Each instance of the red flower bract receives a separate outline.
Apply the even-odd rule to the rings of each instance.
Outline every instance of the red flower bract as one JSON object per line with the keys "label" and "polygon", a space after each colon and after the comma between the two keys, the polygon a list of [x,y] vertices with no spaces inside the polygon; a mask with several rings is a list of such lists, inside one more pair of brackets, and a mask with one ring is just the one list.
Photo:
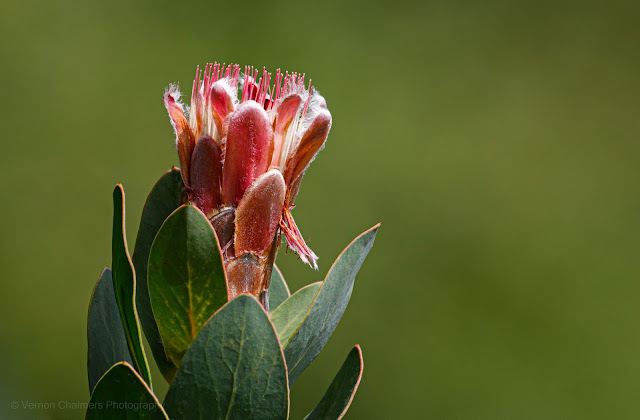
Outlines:
{"label": "red flower bract", "polygon": [[274,77],[264,69],[259,80],[257,70],[247,67],[241,76],[239,65],[206,64],[203,71],[198,66],[193,86],[190,106],[187,110],[181,105],[179,89],[173,85],[165,92],[164,101],[176,134],[176,143],[187,200],[202,210],[212,223],[221,245],[232,299],[236,294],[251,293],[266,305],[270,276],[281,233],[285,236],[288,245],[306,263],[317,269],[317,257],[306,244],[291,214],[304,172],[324,145],[331,126],[331,117],[324,100],[309,83],[305,86],[305,75],[277,70]]}

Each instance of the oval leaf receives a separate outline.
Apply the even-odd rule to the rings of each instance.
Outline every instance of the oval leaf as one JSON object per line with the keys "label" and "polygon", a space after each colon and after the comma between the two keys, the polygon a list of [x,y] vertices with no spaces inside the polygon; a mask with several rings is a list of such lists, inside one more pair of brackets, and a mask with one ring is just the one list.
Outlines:
{"label": "oval leaf", "polygon": [[180,365],[182,358],[204,324],[217,310],[227,302],[227,287],[220,249],[213,228],[202,212],[191,205],[183,205],[168,217],[160,229],[151,247],[148,270],[148,284],[151,304],[166,353],[176,366]]}
{"label": "oval leaf", "polygon": [[297,378],[311,363],[320,352],[331,336],[342,316],[348,303],[353,289],[354,279],[372,246],[379,226],[378,224],[355,238],[337,258],[326,277],[308,314],[287,346],[284,351],[289,371],[289,381],[291,385]]}
{"label": "oval leaf", "polygon": [[173,420],[202,418],[221,419],[287,419],[289,409],[289,391],[284,357],[274,328],[260,304],[251,295],[240,295],[219,310],[204,327],[185,356],[165,399],[165,408]]}
{"label": "oval leaf", "polygon": [[269,289],[269,309],[271,313],[284,301],[291,296],[288,286],[283,276],[278,267],[274,265],[272,271]]}
{"label": "oval leaf", "polygon": [[125,229],[125,197],[122,185],[118,184],[114,190],[113,197],[114,207],[112,249],[112,273],[114,290],[121,317],[123,321],[124,330],[134,367],[150,387],[151,381],[147,360],[142,346],[139,321],[135,302],[136,284],[135,274],[127,247]]}
{"label": "oval leaf", "polygon": [[364,365],[360,346],[356,345],[350,352],[345,361],[318,405],[305,418],[305,420],[340,419],[345,415],[354,397],[361,380]]}
{"label": "oval leaf", "polygon": [[113,366],[98,382],[92,394],[86,414],[86,420],[137,419],[169,420],[161,404],[151,390],[129,364],[122,362]]}
{"label": "oval leaf", "polygon": [[306,317],[314,301],[321,286],[322,282],[316,282],[302,288],[295,293],[288,299],[283,302],[276,310],[271,313],[270,318],[277,330],[279,339],[283,347],[287,345]]}
{"label": "oval leaf", "polygon": [[136,274],[136,302],[141,324],[155,360],[160,370],[165,377],[173,377],[177,368],[166,355],[162,343],[151,307],[147,282],[147,268],[150,249],[153,241],[162,224],[170,214],[182,204],[181,193],[183,185],[180,170],[174,167],[165,173],[155,184],[148,197],[144,207],[138,232],[134,252],[132,258]]}
{"label": "oval leaf", "polygon": [[107,267],[103,271],[93,290],[90,302],[87,327],[88,349],[87,365],[90,393],[99,380],[114,364],[124,361],[132,363],[122,323],[114,292],[111,269]]}

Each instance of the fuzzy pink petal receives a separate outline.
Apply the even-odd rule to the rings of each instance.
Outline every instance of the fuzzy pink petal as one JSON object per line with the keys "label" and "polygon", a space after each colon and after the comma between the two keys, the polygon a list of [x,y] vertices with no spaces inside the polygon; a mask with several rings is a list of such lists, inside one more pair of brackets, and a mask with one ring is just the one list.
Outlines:
{"label": "fuzzy pink petal", "polygon": [[260,105],[253,101],[248,101],[238,106],[235,112],[228,116],[228,127],[226,137],[225,161],[223,171],[223,203],[234,206],[238,204],[245,191],[253,182],[256,178],[266,172],[271,161],[273,150],[273,131],[265,111]]}
{"label": "fuzzy pink petal", "polygon": [[325,142],[331,127],[331,116],[328,110],[322,109],[315,118],[308,129],[303,136],[297,148],[287,161],[284,173],[285,182],[290,186],[304,172]]}
{"label": "fuzzy pink petal", "polygon": [[175,99],[179,97],[179,93],[175,88],[171,88],[164,94],[164,103],[170,117],[176,136],[176,146],[179,157],[182,177],[185,186],[189,186],[189,177],[191,157],[195,146],[195,137],[184,114],[182,107]]}
{"label": "fuzzy pink petal", "polygon": [[288,129],[293,119],[298,112],[302,103],[302,98],[296,93],[285,98],[279,105],[277,109],[277,116],[275,121],[274,140],[274,150],[271,165],[271,167],[279,167],[280,156],[284,140]]}
{"label": "fuzzy pink petal", "polygon": [[234,108],[233,101],[226,88],[223,86],[222,81],[218,81],[211,86],[210,97],[210,102],[214,120],[220,133],[222,130],[222,124],[227,115],[233,112]]}

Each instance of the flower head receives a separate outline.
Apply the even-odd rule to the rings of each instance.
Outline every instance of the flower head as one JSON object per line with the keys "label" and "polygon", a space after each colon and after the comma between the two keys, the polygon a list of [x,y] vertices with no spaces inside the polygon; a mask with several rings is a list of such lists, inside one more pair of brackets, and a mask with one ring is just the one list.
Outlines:
{"label": "flower head", "polygon": [[174,84],[165,92],[164,101],[176,134],[176,143],[187,199],[201,210],[210,220],[221,244],[232,295],[248,292],[260,297],[268,290],[270,275],[281,232],[285,237],[288,245],[306,263],[317,269],[317,256],[306,244],[291,214],[304,172],[324,145],[331,126],[331,117],[323,97],[314,90],[310,81],[305,86],[305,75],[277,70],[274,77],[263,68],[262,74],[252,67],[246,67],[242,75],[239,65],[206,64],[204,70],[197,68],[192,90],[190,107],[186,109],[180,102],[180,92]]}

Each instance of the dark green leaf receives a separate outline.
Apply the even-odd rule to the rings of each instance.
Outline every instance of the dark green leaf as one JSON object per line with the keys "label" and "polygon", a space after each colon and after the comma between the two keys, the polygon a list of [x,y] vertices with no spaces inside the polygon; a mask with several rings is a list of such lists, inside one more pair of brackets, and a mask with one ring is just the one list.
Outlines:
{"label": "dark green leaf", "polygon": [[286,347],[293,336],[308,314],[312,305],[321,286],[322,282],[316,282],[302,288],[295,293],[270,314],[270,318],[277,330],[279,339],[283,347]]}
{"label": "dark green leaf", "polygon": [[363,369],[363,362],[362,353],[359,345],[356,345],[350,352],[342,366],[319,403],[305,418],[305,420],[339,420],[345,415],[355,395],[357,389],[361,380]]}
{"label": "dark green leaf", "polygon": [[182,204],[181,196],[182,182],[180,170],[174,167],[165,173],[157,182],[151,191],[144,206],[134,252],[132,258],[136,273],[136,302],[141,324],[156,362],[160,370],[165,377],[174,377],[177,368],[166,355],[164,349],[151,307],[147,283],[147,267],[150,249],[153,241],[162,224],[170,214]]}
{"label": "dark green leaf", "polygon": [[183,205],[168,217],[158,232],[151,248],[148,269],[148,284],[152,308],[167,356],[178,366],[187,350],[202,327],[215,312],[227,302],[227,287],[221,253],[213,228],[204,214],[192,205]]}
{"label": "dark green leaf", "polygon": [[169,420],[159,401],[144,381],[128,363],[122,362],[113,366],[100,380],[93,391],[86,415],[86,420],[98,420],[125,419],[136,420],[140,419]]}
{"label": "dark green leaf", "polygon": [[269,289],[269,311],[271,312],[274,310],[291,295],[287,284],[278,267],[274,265],[272,272]]}
{"label": "dark green leaf", "polygon": [[171,419],[287,419],[289,407],[289,391],[284,357],[274,328],[260,304],[251,295],[240,295],[222,308],[204,327],[186,354],[166,397],[165,407]]}
{"label": "dark green leaf", "polygon": [[114,207],[112,249],[112,271],[114,291],[123,323],[125,335],[134,366],[150,387],[151,379],[147,362],[142,345],[139,321],[136,308],[135,297],[136,282],[134,269],[127,248],[125,229],[125,197],[123,187],[119,184],[115,187],[113,195]]}
{"label": "dark green leaf", "polygon": [[297,378],[311,363],[324,347],[344,313],[352,292],[355,277],[371,248],[373,244],[379,224],[359,235],[338,257],[324,280],[313,305],[308,315],[287,346],[284,351],[289,371],[289,381],[291,385]]}
{"label": "dark green leaf", "polygon": [[101,377],[115,364],[122,361],[132,363],[121,319],[114,292],[111,269],[107,267],[103,271],[96,284],[90,300],[87,328],[88,348],[87,367],[89,382],[89,391],[91,392]]}

